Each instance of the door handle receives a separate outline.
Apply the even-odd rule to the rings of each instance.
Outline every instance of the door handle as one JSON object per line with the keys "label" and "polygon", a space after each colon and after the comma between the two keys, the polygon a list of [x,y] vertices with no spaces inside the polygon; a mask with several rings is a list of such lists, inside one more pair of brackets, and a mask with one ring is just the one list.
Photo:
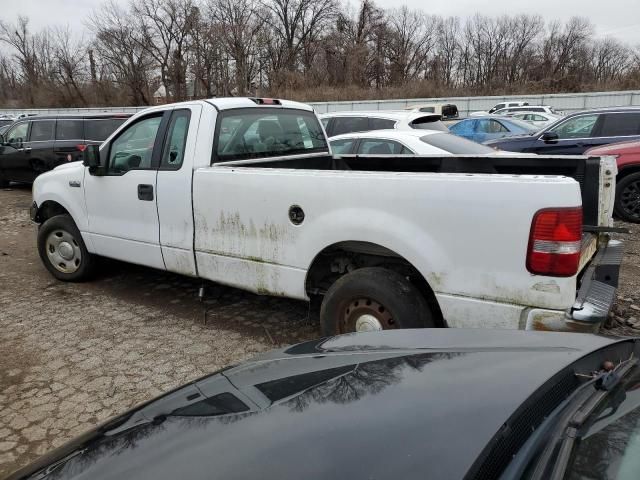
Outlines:
{"label": "door handle", "polygon": [[26,147],[22,150],[26,153],[30,153],[32,150],[32,148],[30,147]]}
{"label": "door handle", "polygon": [[147,184],[139,184],[137,188],[138,190],[138,199],[140,200],[147,201],[151,201],[154,199],[153,190],[153,185]]}

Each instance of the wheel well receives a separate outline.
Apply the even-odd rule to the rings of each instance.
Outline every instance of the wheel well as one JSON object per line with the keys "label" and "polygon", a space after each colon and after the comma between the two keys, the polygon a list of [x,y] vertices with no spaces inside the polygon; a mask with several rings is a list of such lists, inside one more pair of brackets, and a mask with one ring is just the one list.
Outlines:
{"label": "wheel well", "polygon": [[42,223],[56,215],[69,214],[69,213],[63,206],[58,203],[54,201],[45,201],[38,209],[35,220],[39,223]]}
{"label": "wheel well", "polygon": [[628,167],[624,168],[620,171],[619,171],[617,175],[616,182],[618,183],[625,177],[631,174],[640,172],[640,164],[636,164],[638,165],[632,165]]}
{"label": "wheel well", "polygon": [[305,287],[307,293],[311,299],[312,303],[317,303],[335,281],[342,276],[354,270],[365,267],[383,267],[397,272],[405,276],[415,285],[425,298],[433,314],[436,325],[440,327],[447,327],[433,290],[419,271],[407,260],[393,251],[374,243],[357,241],[347,241],[338,243],[325,248],[315,257],[307,273]]}

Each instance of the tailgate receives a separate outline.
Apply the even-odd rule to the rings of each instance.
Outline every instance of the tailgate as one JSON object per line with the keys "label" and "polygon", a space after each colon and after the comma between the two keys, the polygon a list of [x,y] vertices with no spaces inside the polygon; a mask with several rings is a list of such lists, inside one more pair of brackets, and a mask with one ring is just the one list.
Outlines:
{"label": "tailgate", "polygon": [[589,214],[585,214],[584,227],[585,231],[582,238],[579,271],[581,272],[597,252],[598,246],[599,233],[592,231],[594,227],[604,228],[613,226],[613,211],[615,196],[615,181],[617,173],[617,164],[614,156],[604,156],[600,158],[597,178],[595,173],[584,178],[581,185],[583,200],[583,209],[591,210]]}

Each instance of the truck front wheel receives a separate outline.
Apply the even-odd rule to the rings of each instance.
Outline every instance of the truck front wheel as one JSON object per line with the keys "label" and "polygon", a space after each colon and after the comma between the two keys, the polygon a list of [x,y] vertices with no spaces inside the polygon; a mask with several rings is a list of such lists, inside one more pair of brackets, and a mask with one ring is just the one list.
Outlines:
{"label": "truck front wheel", "polygon": [[39,255],[45,266],[53,276],[62,281],[82,281],[89,277],[92,271],[95,261],[94,257],[87,250],[80,233],[73,220],[68,214],[52,216],[40,226],[37,239]]}
{"label": "truck front wheel", "polygon": [[426,301],[420,292],[406,277],[394,271],[377,267],[370,267],[356,270],[339,278],[328,290],[322,302],[320,313],[321,328],[323,335],[333,335],[346,333],[394,329],[435,327],[433,315]]}

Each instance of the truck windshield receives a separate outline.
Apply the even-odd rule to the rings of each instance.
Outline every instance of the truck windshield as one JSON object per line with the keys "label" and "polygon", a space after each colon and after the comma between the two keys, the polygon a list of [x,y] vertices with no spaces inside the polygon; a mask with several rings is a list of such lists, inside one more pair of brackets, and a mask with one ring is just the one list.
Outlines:
{"label": "truck windshield", "polygon": [[225,161],[318,152],[329,152],[325,136],[318,120],[314,113],[309,111],[289,109],[268,108],[253,108],[224,111],[220,114],[216,150],[218,161]]}

